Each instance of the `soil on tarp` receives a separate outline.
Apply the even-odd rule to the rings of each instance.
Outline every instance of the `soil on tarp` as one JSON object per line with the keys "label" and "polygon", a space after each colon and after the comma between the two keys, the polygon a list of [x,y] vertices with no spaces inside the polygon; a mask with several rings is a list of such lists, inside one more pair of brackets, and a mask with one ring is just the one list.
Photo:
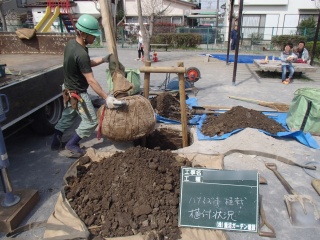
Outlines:
{"label": "soil on tarp", "polygon": [[[165,118],[172,120],[181,121],[181,115],[180,100],[179,93],[172,93],[164,92],[166,93],[161,93],[159,94],[155,97],[150,100],[152,106],[155,110],[156,113]],[[187,119],[189,121],[192,117],[191,110],[187,107],[186,111]],[[188,98],[186,95],[186,99]]]}
{"label": "soil on tarp", "polygon": [[241,106],[237,106],[232,108],[224,113],[217,116],[212,115],[208,115],[204,121],[202,126],[201,131],[205,136],[209,136],[211,137],[216,135],[220,136],[226,133],[229,133],[237,129],[250,128],[260,129],[275,135],[278,131],[279,132],[287,131],[281,124],[274,120],[269,118],[261,112],[254,110],[245,108]]}
{"label": "soil on tarp", "polygon": [[[191,162],[185,158],[179,157],[170,151],[161,151],[138,147],[128,148],[125,152],[117,152],[113,156],[98,162],[91,162],[88,156],[80,159],[77,168],[77,177],[67,177],[68,185],[65,190],[68,201],[81,220],[85,223],[91,234],[90,239],[103,239],[103,237],[111,237],[130,236],[140,233],[148,235],[149,239],[162,239],[175,240],[180,238],[181,233],[178,227],[178,209],[180,190],[180,172],[181,166],[191,166]],[[157,236],[153,238],[149,236]]]}

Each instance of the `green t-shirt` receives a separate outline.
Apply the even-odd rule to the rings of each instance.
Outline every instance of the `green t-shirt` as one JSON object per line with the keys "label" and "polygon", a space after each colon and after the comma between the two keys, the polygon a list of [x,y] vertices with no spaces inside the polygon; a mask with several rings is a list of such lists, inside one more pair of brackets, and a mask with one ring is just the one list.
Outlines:
{"label": "green t-shirt", "polygon": [[63,64],[64,74],[64,83],[66,88],[70,90],[75,90],[79,92],[86,92],[89,85],[86,79],[82,73],[89,73],[93,71],[90,64],[90,58],[88,54],[88,48],[81,45],[74,39],[71,39],[67,44],[64,51],[64,60]]}

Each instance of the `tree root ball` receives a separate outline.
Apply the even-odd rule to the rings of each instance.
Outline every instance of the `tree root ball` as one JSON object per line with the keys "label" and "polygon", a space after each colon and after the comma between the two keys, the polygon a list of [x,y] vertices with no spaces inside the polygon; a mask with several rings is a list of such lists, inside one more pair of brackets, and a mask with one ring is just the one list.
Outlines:
{"label": "tree root ball", "polygon": [[[154,131],[156,122],[155,114],[151,104],[149,100],[140,95],[136,95],[132,96],[128,96],[117,100],[122,100],[126,101],[126,106],[123,106],[117,109],[109,109],[104,107],[106,106],[101,106],[98,111],[97,114],[99,121],[99,127],[101,123],[101,134],[105,136],[109,139],[113,141],[130,141],[138,139],[148,135]],[[103,119],[101,122],[101,116],[103,113]]]}

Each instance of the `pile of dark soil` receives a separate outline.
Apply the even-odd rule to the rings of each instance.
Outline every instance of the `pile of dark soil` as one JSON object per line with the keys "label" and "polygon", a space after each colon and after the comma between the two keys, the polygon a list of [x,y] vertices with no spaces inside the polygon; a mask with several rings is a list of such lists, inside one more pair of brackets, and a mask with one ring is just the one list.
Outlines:
{"label": "pile of dark soil", "polygon": [[151,239],[163,239],[174,240],[179,239],[181,233],[178,227],[178,209],[180,189],[180,170],[181,166],[191,166],[191,164],[186,158],[179,158],[169,151],[162,151],[152,150],[140,147],[136,147],[128,149],[124,152],[118,152],[111,157],[99,162],[93,162],[87,157],[80,158],[77,170],[77,177],[68,177],[68,185],[65,190],[67,199],[72,207],[80,218],[87,226],[91,234],[90,239],[104,239],[101,237],[115,237],[135,235],[139,233],[152,235],[156,234],[157,238],[148,238]]}
{"label": "pile of dark soil", "polygon": [[[183,148],[182,139],[182,132],[177,130],[163,128],[159,128],[154,131],[149,135],[146,138],[146,148],[148,148],[153,149],[158,148],[162,150],[176,150],[180,148]],[[190,137],[188,133],[188,138],[190,143]],[[141,145],[143,144],[138,144]]]}
{"label": "pile of dark soil", "polygon": [[272,134],[276,134],[278,132],[286,131],[286,129],[280,124],[274,120],[269,118],[261,112],[254,110],[245,108],[241,106],[237,106],[232,108],[224,113],[217,116],[212,115],[208,115],[205,120],[202,126],[201,131],[205,136],[209,136],[211,137],[216,135],[220,136],[226,133],[229,133],[237,129],[248,128],[252,128],[259,129],[263,130]]}
{"label": "pile of dark soil", "polygon": [[[180,100],[179,93],[170,93],[167,92],[159,94],[158,95],[150,100],[152,106],[155,110],[155,112],[161,116],[172,120],[181,121],[181,117]],[[191,110],[187,108],[187,118],[189,121],[192,117]]]}

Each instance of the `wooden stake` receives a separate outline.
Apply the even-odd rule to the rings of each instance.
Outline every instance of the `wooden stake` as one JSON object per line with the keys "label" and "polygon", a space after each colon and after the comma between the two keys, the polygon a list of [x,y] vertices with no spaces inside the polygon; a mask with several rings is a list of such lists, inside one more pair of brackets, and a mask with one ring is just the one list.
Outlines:
{"label": "wooden stake", "polygon": [[140,67],[140,72],[144,72],[161,73],[181,73],[185,74],[186,70],[185,67],[150,67],[144,66],[146,67]]}
{"label": "wooden stake", "polygon": [[[180,101],[181,115],[182,133],[182,143],[183,147],[187,147],[188,145],[187,125],[186,106],[185,86],[185,85],[184,73],[179,73],[179,89]],[[183,62],[178,62],[178,67],[184,67],[184,66]]]}
{"label": "wooden stake", "polygon": [[[145,68],[149,70],[147,71],[145,71],[144,78],[144,97],[148,99],[149,97],[150,80],[150,73],[149,69],[153,68],[151,67],[151,63],[150,61],[146,61],[145,64]],[[140,70],[141,72],[141,67]]]}

